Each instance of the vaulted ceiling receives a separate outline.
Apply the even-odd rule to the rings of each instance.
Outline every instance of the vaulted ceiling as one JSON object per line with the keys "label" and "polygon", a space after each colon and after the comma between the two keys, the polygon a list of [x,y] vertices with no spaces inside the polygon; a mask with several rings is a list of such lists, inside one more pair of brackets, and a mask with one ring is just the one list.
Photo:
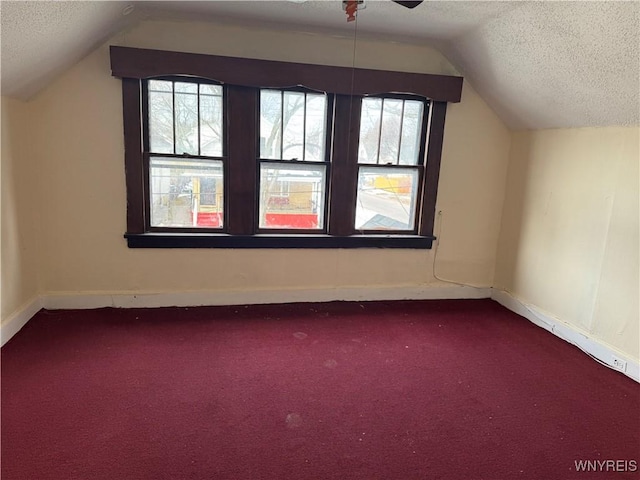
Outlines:
{"label": "vaulted ceiling", "polygon": [[78,1],[68,2],[4,1],[0,3],[1,24],[2,94],[27,100],[59,74],[117,32],[142,20],[153,19],[171,19],[221,22],[281,30],[302,31],[346,36],[365,35],[391,41],[433,46],[446,56],[484,98],[510,128],[549,128],[640,124],[640,2],[597,1],[593,2],[467,1],[426,1],[415,9],[409,10],[387,0],[366,0],[366,8],[359,13],[356,27],[347,23],[339,1],[332,0],[290,1],[129,2],[113,1]]}

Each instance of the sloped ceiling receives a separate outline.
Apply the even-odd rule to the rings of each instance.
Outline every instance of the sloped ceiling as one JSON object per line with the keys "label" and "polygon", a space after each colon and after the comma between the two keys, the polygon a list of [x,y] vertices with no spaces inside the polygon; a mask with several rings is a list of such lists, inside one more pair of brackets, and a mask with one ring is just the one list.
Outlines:
{"label": "sloped ceiling", "polygon": [[599,2],[539,2],[427,1],[411,11],[386,0],[366,0],[366,8],[359,13],[357,27],[348,23],[338,0],[309,0],[302,3],[285,1],[133,2],[109,1],[40,2],[26,1],[0,3],[2,63],[0,74],[3,95],[27,100],[59,74],[118,31],[144,19],[173,19],[221,22],[275,29],[353,36],[355,27],[359,34],[393,41],[432,45],[441,51],[464,75],[511,129],[529,129],[640,124],[640,1],[620,2],[610,0]]}

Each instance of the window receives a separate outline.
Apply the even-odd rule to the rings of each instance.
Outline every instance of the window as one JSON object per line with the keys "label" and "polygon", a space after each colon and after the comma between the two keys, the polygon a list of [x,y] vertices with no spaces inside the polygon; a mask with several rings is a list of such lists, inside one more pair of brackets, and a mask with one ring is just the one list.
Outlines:
{"label": "window", "polygon": [[149,160],[149,230],[156,229],[194,228],[220,229],[224,227],[223,197],[224,193],[223,122],[223,90],[222,86],[191,81],[183,81],[153,79],[146,82],[145,115],[148,125],[144,141],[144,154]]}
{"label": "window", "polygon": [[433,225],[446,104],[460,99],[462,79],[458,77],[367,70],[113,47],[111,53],[113,75],[122,78],[127,192],[127,239],[129,247],[318,248],[385,247],[394,248],[429,248],[433,239]]}
{"label": "window", "polygon": [[357,194],[355,228],[361,232],[378,231],[416,232],[418,216],[417,211],[421,191],[421,180],[424,171],[423,150],[425,128],[424,115],[427,106],[426,101],[399,97],[397,98],[363,98],[360,116],[360,129],[358,147],[358,187]]}
{"label": "window", "polygon": [[327,112],[329,103],[328,94],[299,91],[260,89],[259,142],[260,146],[259,205],[259,231],[287,230],[325,232],[326,193],[328,188],[327,170],[329,165],[327,142],[329,124]]}

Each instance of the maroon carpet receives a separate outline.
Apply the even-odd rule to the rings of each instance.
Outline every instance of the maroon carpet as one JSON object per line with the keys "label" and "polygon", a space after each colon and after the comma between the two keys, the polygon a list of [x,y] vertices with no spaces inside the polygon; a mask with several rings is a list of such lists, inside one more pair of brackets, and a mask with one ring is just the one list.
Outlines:
{"label": "maroon carpet", "polygon": [[[632,465],[640,460],[640,385],[600,365],[580,351],[489,300],[272,305],[268,306],[74,311],[42,311],[2,349],[2,480],[126,479],[396,479],[496,480],[505,479],[637,479]],[[576,460],[624,460],[627,472],[576,472]]]}

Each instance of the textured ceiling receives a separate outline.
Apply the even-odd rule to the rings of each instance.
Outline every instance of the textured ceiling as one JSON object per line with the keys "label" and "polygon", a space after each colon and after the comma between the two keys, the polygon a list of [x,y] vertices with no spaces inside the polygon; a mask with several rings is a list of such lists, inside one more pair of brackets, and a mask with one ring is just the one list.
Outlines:
{"label": "textured ceiling", "polygon": [[478,91],[508,125],[518,128],[547,128],[572,126],[640,125],[640,2],[565,2],[523,3],[518,9],[507,12],[449,42],[441,52],[465,74],[469,75]]}
{"label": "textured ceiling", "polygon": [[129,19],[121,13],[124,6],[121,2],[88,2],[46,1],[42,2],[28,1],[9,2],[2,0],[0,4],[0,22],[1,64],[0,77],[2,94],[24,99],[28,98],[41,89],[57,75],[71,66],[127,24]]}
{"label": "textured ceiling", "polygon": [[[367,0],[367,8],[360,13],[357,22],[358,34],[394,41],[433,45],[441,51],[463,74],[510,128],[546,128],[640,124],[640,1],[562,2],[427,1],[412,11],[386,0],[379,1]],[[28,98],[116,32],[144,19],[174,19],[222,22],[283,30],[304,31],[337,35],[353,35],[353,25],[347,24],[339,1],[314,1],[298,3],[284,1],[134,2],[107,1],[42,2],[26,1],[0,3],[1,28],[2,94],[24,99]],[[124,15],[127,5],[134,5],[133,13]]]}

